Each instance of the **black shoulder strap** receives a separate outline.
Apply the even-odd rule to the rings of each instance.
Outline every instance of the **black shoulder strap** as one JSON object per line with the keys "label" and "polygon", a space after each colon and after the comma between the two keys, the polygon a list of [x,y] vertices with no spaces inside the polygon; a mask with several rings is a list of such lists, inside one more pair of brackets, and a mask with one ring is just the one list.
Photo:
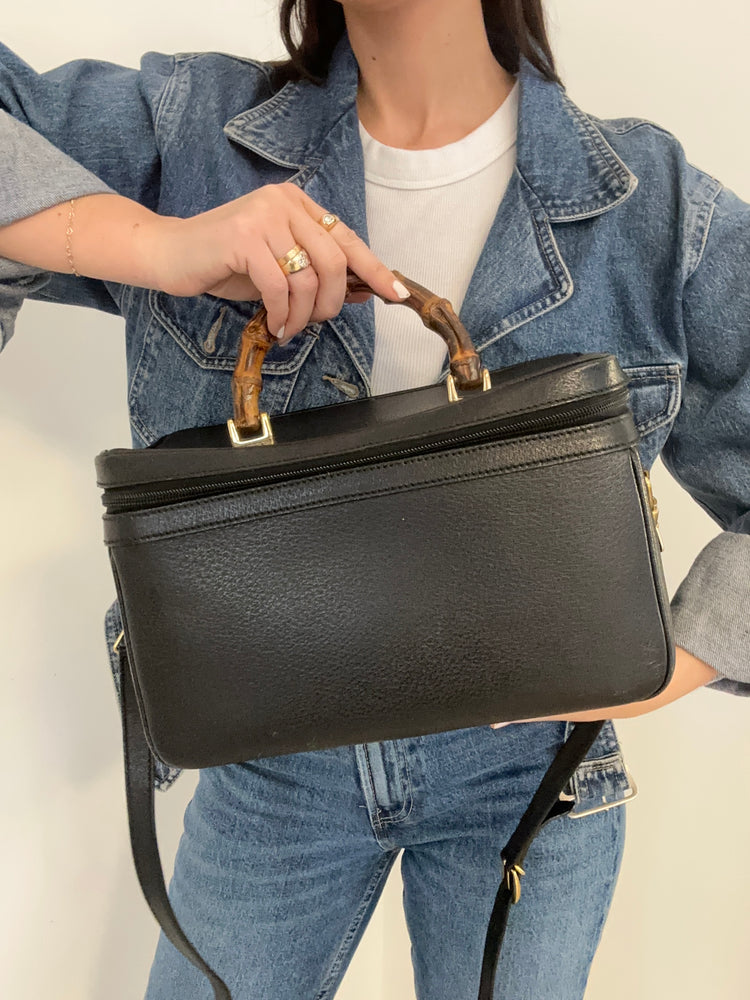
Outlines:
{"label": "black shoulder strap", "polygon": [[208,978],[213,988],[215,1000],[232,1000],[230,992],[223,980],[209,967],[185,935],[173,911],[168,898],[156,837],[154,806],[154,778],[152,758],[143,727],[127,656],[125,642],[121,641],[119,648],[121,675],[121,711],[123,731],[126,796],[132,853],[138,878],[145,898],[154,916],[171,943]]}
{"label": "black shoulder strap", "polygon": [[551,763],[520,822],[501,853],[503,864],[503,878],[497,893],[486,936],[478,1000],[492,1000],[495,974],[511,904],[518,901],[520,894],[520,876],[524,873],[521,865],[533,839],[545,823],[561,812],[570,811],[559,800],[559,795],[590,748],[604,725],[603,721],[577,723]]}
{"label": "black shoulder strap", "polygon": [[[233,1000],[226,984],[206,963],[184,934],[170,905],[156,840],[152,758],[143,727],[127,656],[126,643],[122,641],[119,647],[121,675],[121,703],[127,807],[132,851],[137,874],[145,899],[166,936],[179,951],[208,978],[213,988],[215,1000]],[[483,957],[478,1000],[493,1000],[494,979],[511,903],[519,901],[521,864],[534,838],[545,823],[571,807],[560,802],[559,795],[594,742],[604,723],[578,723],[553,760],[520,822],[500,855],[503,862],[503,877],[496,897],[487,932]]]}

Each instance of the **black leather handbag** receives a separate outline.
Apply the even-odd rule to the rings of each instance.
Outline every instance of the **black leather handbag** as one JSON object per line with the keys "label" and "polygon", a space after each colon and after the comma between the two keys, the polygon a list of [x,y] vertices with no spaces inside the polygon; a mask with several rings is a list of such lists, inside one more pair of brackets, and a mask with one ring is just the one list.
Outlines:
{"label": "black leather handbag", "polygon": [[[394,271],[412,293],[404,303],[446,340],[452,364],[447,383],[267,418],[258,412],[263,357],[272,343],[263,307],[246,326],[233,378],[234,416],[227,424],[178,430],[145,449],[110,449],[96,456],[98,483],[103,488],[104,530],[124,627],[119,642],[127,798],[134,862],[146,899],[169,940],[210,979],[216,1000],[231,1000],[230,991],[185,937],[168,902],[154,831],[153,757],[175,767],[200,768],[264,757],[618,705],[653,697],[667,685],[674,667],[674,641],[649,478],[641,465],[625,376],[612,353],[558,354],[487,373],[449,302]],[[510,904],[519,900],[523,859],[537,830],[574,804],[562,792],[604,722],[578,723],[554,759],[513,835],[499,854],[501,877],[485,941],[478,1000],[489,1000]],[[350,271],[349,292],[373,291]]]}

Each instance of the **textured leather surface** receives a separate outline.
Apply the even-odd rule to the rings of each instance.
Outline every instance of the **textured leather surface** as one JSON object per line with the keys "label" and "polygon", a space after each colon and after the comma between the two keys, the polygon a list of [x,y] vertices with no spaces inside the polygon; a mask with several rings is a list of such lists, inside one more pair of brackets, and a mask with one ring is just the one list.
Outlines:
{"label": "textured leather surface", "polygon": [[105,528],[145,730],[155,755],[175,766],[198,767],[357,742],[368,742],[652,698],[668,681],[675,661],[668,598],[642,476],[630,413],[590,425],[350,469],[127,514],[105,515]]}
{"label": "textured leather surface", "polygon": [[550,463],[572,461],[578,458],[627,447],[638,436],[628,415],[599,422],[587,428],[569,428],[503,441],[480,444],[360,466],[231,491],[218,496],[185,501],[129,514],[105,514],[104,535],[106,542],[140,542],[190,530],[198,530],[240,519],[268,516],[331,504],[352,502],[375,496],[438,486],[442,483],[494,476],[514,476],[523,470]]}

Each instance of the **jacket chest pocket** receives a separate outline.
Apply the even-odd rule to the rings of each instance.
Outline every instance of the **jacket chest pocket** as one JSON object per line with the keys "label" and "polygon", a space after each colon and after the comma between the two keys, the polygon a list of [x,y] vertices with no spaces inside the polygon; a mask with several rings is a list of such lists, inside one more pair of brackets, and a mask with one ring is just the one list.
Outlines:
{"label": "jacket chest pocket", "polygon": [[[166,434],[178,429],[223,423],[232,415],[231,377],[236,363],[243,329],[263,303],[257,302],[234,302],[207,295],[181,298],[150,289],[144,314],[147,325],[140,355],[131,376],[129,400],[132,421],[140,436],[149,444]],[[271,414],[284,412],[299,371],[315,343],[315,337],[300,335],[286,345],[274,344],[263,365],[262,406]]]}
{"label": "jacket chest pocket", "polygon": [[660,363],[640,366],[621,366],[628,381],[630,407],[640,436],[639,451],[644,468],[649,469],[660,452],[670,432],[671,424],[679,409],[681,397],[681,365],[677,363]]}

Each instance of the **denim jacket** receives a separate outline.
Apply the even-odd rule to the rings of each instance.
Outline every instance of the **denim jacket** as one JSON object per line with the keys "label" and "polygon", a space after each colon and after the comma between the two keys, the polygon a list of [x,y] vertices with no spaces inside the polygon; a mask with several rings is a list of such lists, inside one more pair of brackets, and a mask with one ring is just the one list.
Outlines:
{"label": "denim jacket", "polygon": [[[560,352],[613,351],[627,375],[643,467],[649,469],[658,455],[673,476],[722,529],[699,554],[671,601],[675,641],[712,665],[721,674],[709,687],[739,695],[750,695],[750,281],[750,207],[713,177],[687,162],[679,141],[662,127],[640,118],[600,119],[577,108],[561,85],[547,81],[522,57],[516,166],[467,289],[459,315],[489,370]],[[362,152],[356,104],[357,64],[345,33],[336,47],[325,86],[293,81],[273,93],[268,63],[219,53],[145,54],[138,70],[95,60],[76,60],[41,75],[0,44],[0,225],[73,197],[114,190],[162,214],[185,217],[211,209],[263,185],[292,181],[368,241]],[[15,315],[25,297],[94,307],[125,317],[129,412],[133,447],[144,447],[177,428],[221,423],[231,411],[230,383],[241,329],[262,303],[228,301],[207,294],[191,297],[41,270],[0,259],[0,347],[11,337]],[[374,300],[364,304],[345,304],[336,318],[311,324],[288,344],[273,346],[264,365],[263,407],[273,414],[369,394],[374,342]],[[611,719],[572,778],[573,816],[625,801],[633,790]],[[116,600],[105,614],[105,631],[117,689],[119,668],[111,648],[122,625]],[[157,764],[157,787],[167,788],[180,771]]]}

